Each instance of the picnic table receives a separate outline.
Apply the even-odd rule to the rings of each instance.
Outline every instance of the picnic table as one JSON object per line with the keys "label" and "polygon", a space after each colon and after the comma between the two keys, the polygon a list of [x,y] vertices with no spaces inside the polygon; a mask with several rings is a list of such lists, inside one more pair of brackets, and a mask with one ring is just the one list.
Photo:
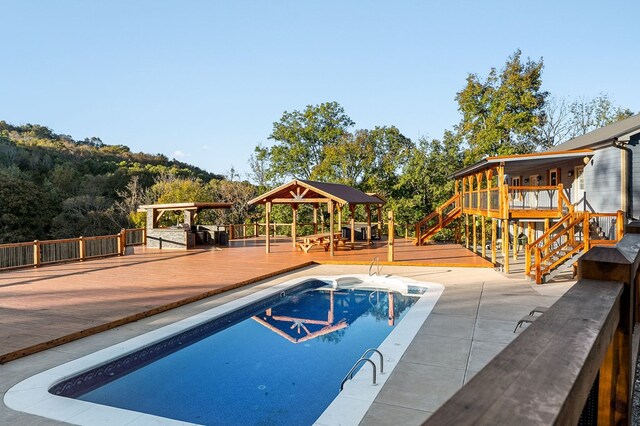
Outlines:
{"label": "picnic table", "polygon": [[[324,251],[328,251],[330,247],[330,241],[331,233],[319,233],[301,237],[303,242],[296,242],[296,246],[300,249],[306,253],[314,246],[320,246],[324,247]],[[347,239],[341,237],[343,236],[338,232],[334,234],[334,247],[336,250],[341,242],[346,248],[346,243]]]}

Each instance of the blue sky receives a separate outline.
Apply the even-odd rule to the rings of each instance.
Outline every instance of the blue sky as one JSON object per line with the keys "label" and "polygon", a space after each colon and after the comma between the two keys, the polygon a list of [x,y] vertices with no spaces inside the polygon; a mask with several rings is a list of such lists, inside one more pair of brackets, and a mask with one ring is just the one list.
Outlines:
{"label": "blue sky", "polygon": [[248,159],[257,143],[270,144],[268,136],[282,113],[327,101],[338,101],[360,129],[393,124],[415,141],[421,136],[438,138],[460,120],[454,95],[464,86],[468,72],[485,76],[491,67],[500,68],[518,47],[525,58],[544,59],[543,87],[557,97],[594,97],[603,91],[618,104],[640,112],[640,33],[636,22],[640,12],[639,1],[367,1],[114,1],[55,1],[1,0],[0,43],[3,61],[0,67],[0,118],[14,124],[38,123],[78,139],[97,135],[107,144],[126,144],[134,151],[161,153],[221,174],[233,167],[242,173],[249,172]]}

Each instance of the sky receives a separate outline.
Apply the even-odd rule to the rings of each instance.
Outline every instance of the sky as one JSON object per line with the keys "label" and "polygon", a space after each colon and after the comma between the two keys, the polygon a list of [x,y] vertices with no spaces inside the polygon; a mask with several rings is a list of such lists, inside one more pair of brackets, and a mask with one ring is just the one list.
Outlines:
{"label": "sky", "polygon": [[0,119],[16,125],[29,123],[43,125],[78,140],[99,136],[104,143],[128,145],[134,152],[160,153],[216,173],[227,174],[232,167],[244,177],[250,170],[248,160],[257,144],[272,145],[268,137],[284,111],[303,110],[306,106],[335,101],[341,104],[358,129],[395,125],[409,139],[439,138],[461,120],[455,99],[470,72],[485,77],[493,66],[499,69],[518,48],[524,57],[544,61],[543,88],[559,99],[591,98],[605,92],[618,105],[640,112],[640,32],[637,25],[640,4],[637,0],[611,1],[405,1],[344,0],[302,1],[170,1],[0,0],[2,23],[0,27]]}

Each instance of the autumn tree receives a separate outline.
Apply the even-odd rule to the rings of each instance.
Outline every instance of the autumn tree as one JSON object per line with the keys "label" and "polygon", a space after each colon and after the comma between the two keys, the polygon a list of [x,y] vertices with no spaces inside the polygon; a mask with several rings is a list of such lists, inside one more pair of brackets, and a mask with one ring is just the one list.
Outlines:
{"label": "autumn tree", "polygon": [[537,130],[544,120],[544,105],[548,93],[541,90],[543,63],[542,58],[537,62],[527,59],[524,63],[521,59],[521,52],[519,49],[508,59],[501,72],[492,67],[486,79],[482,79],[476,74],[469,74],[466,85],[457,95],[458,108],[463,116],[456,129],[469,147],[465,155],[465,163],[472,163],[486,156],[517,154],[531,152],[535,146],[534,142]]}

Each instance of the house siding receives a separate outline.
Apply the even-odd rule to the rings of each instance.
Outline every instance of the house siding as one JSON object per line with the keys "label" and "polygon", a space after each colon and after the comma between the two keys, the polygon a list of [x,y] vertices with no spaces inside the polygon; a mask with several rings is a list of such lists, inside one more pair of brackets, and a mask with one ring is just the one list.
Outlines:
{"label": "house siding", "polygon": [[636,219],[640,218],[640,134],[637,134],[632,137],[628,147],[631,150],[629,163],[629,169],[631,172],[629,178],[629,183],[631,188],[630,203],[630,211],[633,218]]}
{"label": "house siding", "polygon": [[597,151],[593,157],[592,161],[584,168],[586,205],[585,210],[601,213],[617,212],[621,207],[621,178],[620,174],[621,166],[621,150],[614,147],[608,147]]}

